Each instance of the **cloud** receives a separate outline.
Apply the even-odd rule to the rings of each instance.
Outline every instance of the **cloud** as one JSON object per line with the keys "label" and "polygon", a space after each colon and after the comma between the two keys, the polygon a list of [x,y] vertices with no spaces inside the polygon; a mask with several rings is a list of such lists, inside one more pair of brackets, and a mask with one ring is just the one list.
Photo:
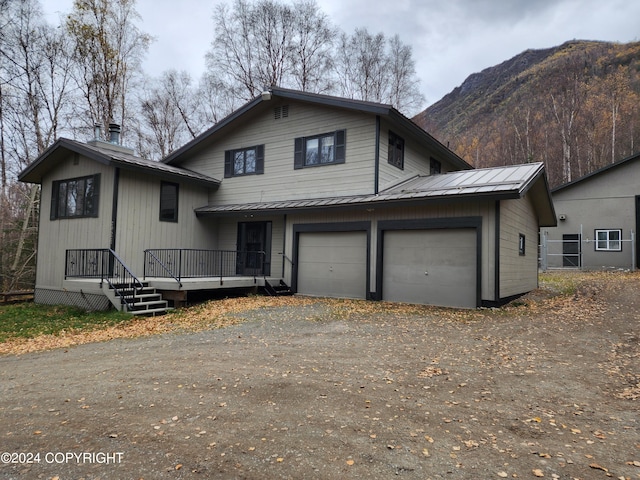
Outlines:
{"label": "cloud", "polygon": [[[623,0],[387,0],[321,0],[318,5],[340,29],[350,34],[357,28],[365,27],[372,33],[382,32],[389,37],[398,34],[402,42],[411,46],[423,92],[429,103],[435,102],[459,85],[471,74],[500,63],[530,48],[548,48],[575,39],[598,40],[626,42],[638,40],[640,12],[640,2]],[[143,65],[147,73],[156,76],[168,69],[187,70],[195,80],[205,71],[204,56],[213,39],[213,15],[215,7],[224,1],[180,0],[137,0],[137,8],[142,17],[141,29],[156,38]],[[72,0],[47,0],[43,7],[48,13],[71,11]],[[50,21],[56,22],[58,17],[50,17]]]}

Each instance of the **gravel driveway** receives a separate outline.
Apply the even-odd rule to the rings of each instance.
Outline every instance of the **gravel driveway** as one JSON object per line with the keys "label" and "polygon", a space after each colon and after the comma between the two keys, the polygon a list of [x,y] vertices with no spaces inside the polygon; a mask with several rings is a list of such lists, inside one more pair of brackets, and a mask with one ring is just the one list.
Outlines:
{"label": "gravel driveway", "polygon": [[324,478],[490,479],[495,478],[640,479],[640,332],[640,275],[632,274],[593,276],[572,296],[554,296],[543,289],[508,309],[467,311],[427,308],[406,309],[386,303],[340,311],[336,301],[293,299],[286,306],[251,309],[233,315],[245,320],[231,326],[192,333],[174,333],[96,343],[27,354],[0,356],[0,453],[0,479],[223,479]]}

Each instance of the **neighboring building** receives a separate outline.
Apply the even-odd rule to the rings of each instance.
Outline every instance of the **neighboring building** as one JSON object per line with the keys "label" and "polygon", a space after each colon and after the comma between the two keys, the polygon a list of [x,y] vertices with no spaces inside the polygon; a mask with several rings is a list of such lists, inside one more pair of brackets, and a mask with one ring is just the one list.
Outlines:
{"label": "neighboring building", "polygon": [[552,195],[558,218],[557,228],[541,228],[542,251],[541,256],[543,268],[621,269],[635,269],[638,265],[638,248],[635,237],[640,225],[640,154],[636,154],[600,169],[577,180],[553,189]]}
{"label": "neighboring building", "polygon": [[391,106],[275,88],[250,102],[159,163],[140,159],[123,147],[96,140],[85,144],[61,138],[21,174],[19,180],[42,184],[36,298],[40,303],[70,303],[97,309],[108,305],[102,286],[117,277],[143,278],[169,298],[183,301],[188,291],[254,286],[286,284],[299,294],[383,300],[462,307],[497,304],[537,287],[537,240],[539,227],[556,225],[555,215],[542,163],[475,170]]}

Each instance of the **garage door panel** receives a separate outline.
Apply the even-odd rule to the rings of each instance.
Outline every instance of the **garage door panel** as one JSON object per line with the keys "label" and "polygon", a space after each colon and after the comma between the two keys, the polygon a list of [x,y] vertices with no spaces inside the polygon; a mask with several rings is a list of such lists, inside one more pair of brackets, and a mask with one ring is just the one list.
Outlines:
{"label": "garage door panel", "polygon": [[365,232],[305,232],[300,234],[298,245],[298,270],[297,289],[298,293],[310,295],[351,298],[366,298],[367,244],[367,237]]}
{"label": "garage door panel", "polygon": [[418,230],[388,231],[384,233],[383,270],[383,299],[389,301],[475,308],[477,291],[476,264],[476,229],[444,229],[442,230]]}

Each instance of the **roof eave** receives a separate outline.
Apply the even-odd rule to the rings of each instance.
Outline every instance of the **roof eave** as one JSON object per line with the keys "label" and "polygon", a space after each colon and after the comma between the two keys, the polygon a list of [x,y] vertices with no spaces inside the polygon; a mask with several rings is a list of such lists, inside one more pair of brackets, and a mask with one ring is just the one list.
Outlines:
{"label": "roof eave", "polygon": [[37,173],[48,158],[61,148],[67,149],[72,152],[76,152],[102,164],[108,165],[111,160],[109,156],[96,151],[90,148],[86,147],[79,143],[65,138],[59,138],[36,159],[21,172],[18,176],[18,180],[27,183],[41,183],[42,175],[37,175]]}
{"label": "roof eave", "polygon": [[369,200],[295,207],[290,206],[269,208],[252,207],[252,204],[247,204],[245,208],[239,208],[231,210],[219,210],[209,211],[209,206],[201,207],[194,210],[198,217],[245,215],[267,215],[275,213],[285,214],[305,212],[324,211],[328,209],[343,210],[401,207],[427,203],[458,202],[463,202],[473,200],[504,200],[521,198],[519,192],[515,190],[510,191],[461,194],[454,197],[449,195],[426,196],[398,199],[388,199],[371,196]]}

